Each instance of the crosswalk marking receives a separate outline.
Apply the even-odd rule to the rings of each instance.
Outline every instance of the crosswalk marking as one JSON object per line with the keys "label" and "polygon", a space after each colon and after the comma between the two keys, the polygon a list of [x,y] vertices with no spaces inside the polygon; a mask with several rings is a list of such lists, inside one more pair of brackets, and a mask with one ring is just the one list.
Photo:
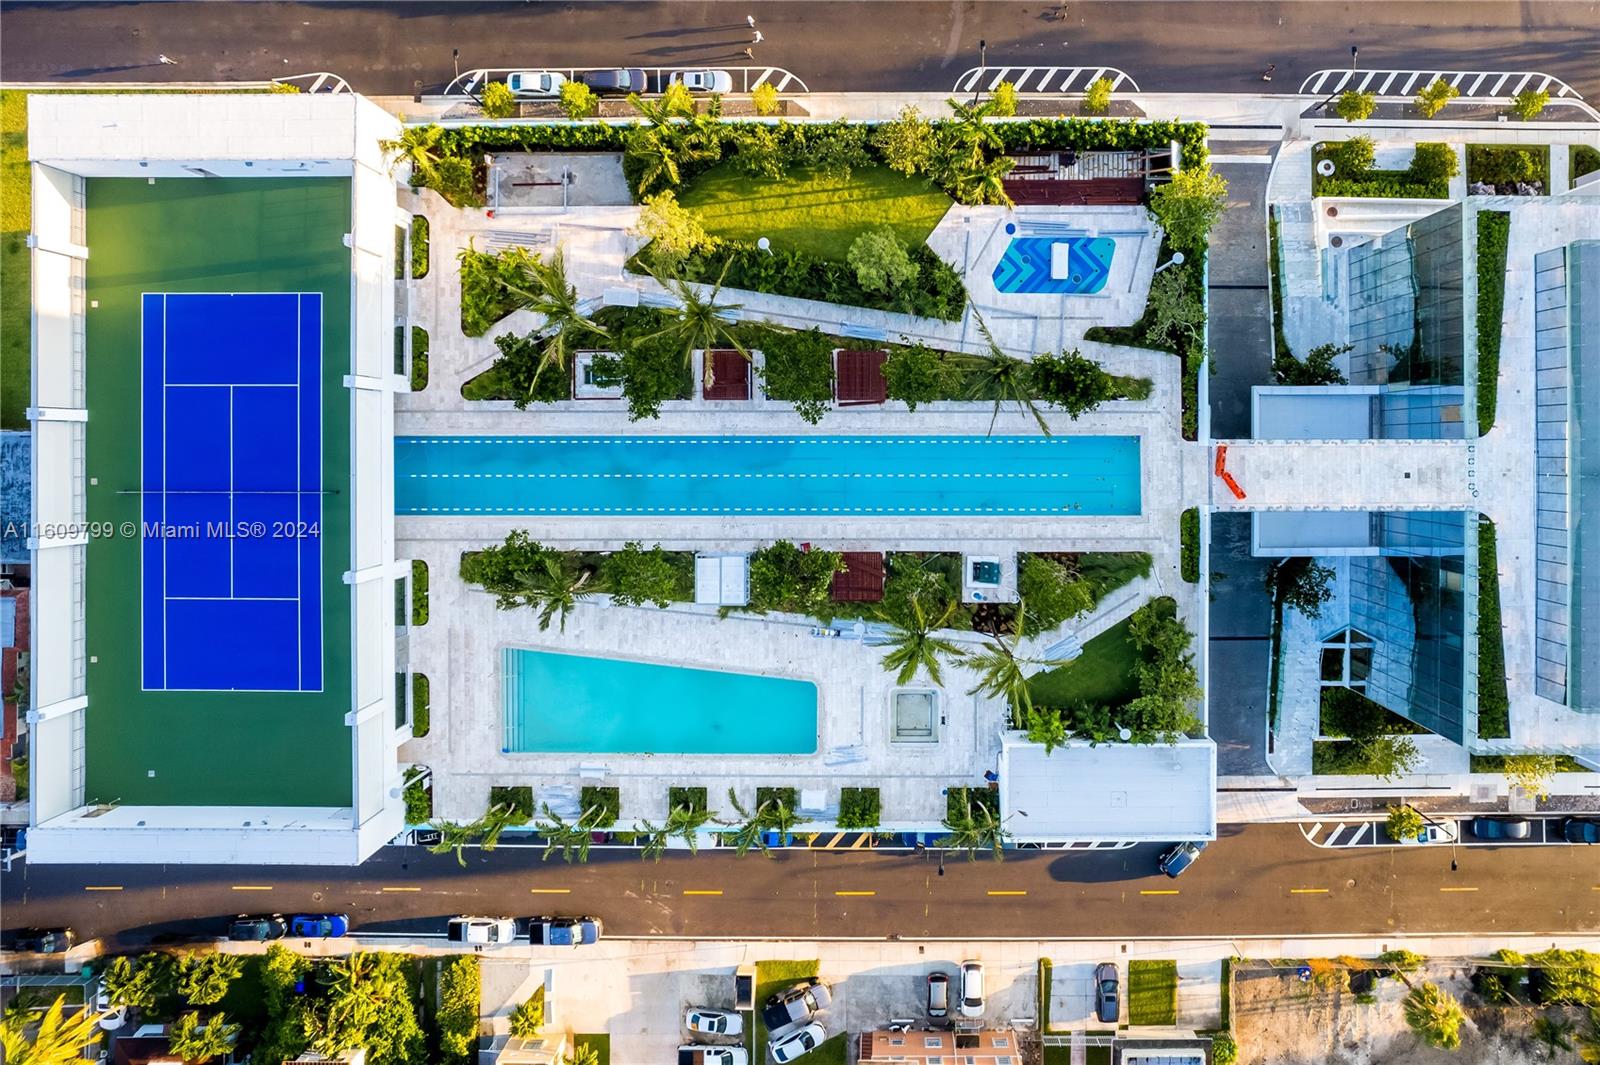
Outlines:
{"label": "crosswalk marking", "polygon": [[1463,99],[1511,97],[1527,89],[1549,92],[1556,99],[1583,100],[1581,94],[1560,79],[1540,72],[1526,72],[1327,69],[1317,71],[1306,78],[1299,89],[1302,95],[1329,95],[1352,89],[1382,96],[1409,97],[1436,80],[1442,80],[1458,89]]}
{"label": "crosswalk marking", "polygon": [[1114,92],[1140,92],[1137,83],[1123,70],[1107,67],[1012,66],[968,68],[957,78],[953,91],[957,93],[971,92],[976,88],[992,92],[1001,82],[1009,82],[1020,92],[1053,93],[1083,92],[1095,81],[1102,77],[1112,80]]}

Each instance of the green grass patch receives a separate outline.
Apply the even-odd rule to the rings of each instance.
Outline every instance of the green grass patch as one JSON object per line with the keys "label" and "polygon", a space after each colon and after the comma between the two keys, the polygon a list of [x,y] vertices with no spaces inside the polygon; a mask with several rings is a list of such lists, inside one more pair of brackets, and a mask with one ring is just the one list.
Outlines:
{"label": "green grass patch", "polygon": [[805,1057],[805,1061],[810,1065],[847,1065],[850,1033],[841,1032],[828,1039]]}
{"label": "green grass patch", "polygon": [[1129,634],[1129,622],[1125,619],[1084,644],[1081,655],[1068,664],[1033,676],[1030,687],[1036,704],[1057,707],[1088,705],[1121,706],[1139,695],[1135,670],[1139,657]]}
{"label": "green grass patch", "polygon": [[595,1052],[598,1065],[610,1065],[610,1036],[606,1033],[581,1033],[573,1036],[573,1050],[575,1054],[580,1048],[587,1047],[592,1048]]}
{"label": "green grass patch", "polygon": [[0,382],[0,429],[28,429],[24,413],[31,396],[31,258],[25,242],[31,229],[31,181],[27,153],[27,93],[19,90],[0,90]]}
{"label": "green grass patch", "polygon": [[770,238],[774,248],[804,251],[827,259],[844,260],[853,241],[864,232],[889,224],[906,244],[922,245],[953,202],[948,195],[915,176],[903,176],[883,166],[856,167],[848,178],[827,177],[805,168],[793,169],[787,178],[778,181],[744,174],[727,161],[696,177],[680,195],[681,205],[694,211],[709,235],[752,244],[762,237]]}
{"label": "green grass patch", "polygon": [[411,626],[419,626],[427,624],[429,617],[429,568],[425,561],[418,559],[412,561],[412,583]]}
{"label": "green grass patch", "polygon": [[1477,216],[1477,266],[1478,288],[1476,314],[1477,336],[1477,414],[1479,435],[1485,435],[1492,427],[1496,416],[1498,377],[1510,217],[1508,212],[1480,211]]}
{"label": "green grass patch", "polygon": [[1180,570],[1182,579],[1189,583],[1198,583],[1200,579],[1200,521],[1197,507],[1189,507],[1180,515]]}
{"label": "green grass patch", "polygon": [[430,684],[428,676],[422,673],[412,673],[412,732],[414,738],[420,738],[428,734],[430,726]]}
{"label": "green grass patch", "polygon": [[1053,962],[1048,958],[1039,958],[1038,962],[1037,977],[1037,1005],[1038,1031],[1048,1033],[1050,1025],[1050,1008],[1053,973]]}
{"label": "green grass patch", "polygon": [[[754,1006],[754,1022],[750,1033],[754,1042],[751,1048],[753,1061],[764,1062],[769,1060],[767,1051],[769,1034],[762,1018],[762,1010],[767,1000],[775,993],[798,982],[817,976],[820,970],[820,960],[805,960],[761,961],[756,963],[756,980]],[[821,1050],[820,1046],[813,1054],[806,1057],[809,1062]]]}
{"label": "green grass patch", "polygon": [[412,278],[422,278],[428,273],[430,262],[430,232],[428,219],[424,216],[414,215],[411,224],[411,251],[410,266]]}
{"label": "green grass patch", "polygon": [[[1499,773],[1505,771],[1507,755],[1484,755],[1474,754],[1469,756],[1470,761],[1469,770],[1474,773]],[[1551,755],[1555,760],[1555,771],[1565,773],[1584,773],[1593,771],[1568,755]]]}
{"label": "green grass patch", "polygon": [[1170,960],[1131,960],[1128,965],[1128,1019],[1130,1025],[1174,1026],[1177,1019],[1177,962]]}
{"label": "green grass patch", "polygon": [[1492,521],[1480,515],[1478,532],[1479,544],[1478,649],[1478,736],[1482,738],[1506,738],[1510,736],[1509,717],[1509,699],[1506,679],[1497,558],[1496,530]]}

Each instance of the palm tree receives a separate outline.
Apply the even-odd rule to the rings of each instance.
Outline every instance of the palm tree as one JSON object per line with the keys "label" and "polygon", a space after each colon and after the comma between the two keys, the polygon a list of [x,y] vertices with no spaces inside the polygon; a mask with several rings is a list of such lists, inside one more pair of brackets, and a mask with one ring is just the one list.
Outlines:
{"label": "palm tree", "polygon": [[546,847],[541,860],[546,860],[559,849],[566,863],[587,861],[591,847],[595,816],[599,808],[591,808],[580,815],[576,822],[569,824],[546,804],[541,807],[545,821],[537,825],[538,832],[546,839]]}
{"label": "palm tree", "polygon": [[957,165],[951,175],[951,185],[956,199],[963,203],[1000,205],[1010,208],[1015,206],[1004,185],[1004,179],[1016,163],[1008,156],[1001,156],[993,159],[967,162],[963,165]]}
{"label": "palm tree", "polygon": [[430,853],[439,854],[454,851],[460,866],[465,869],[464,848],[473,842],[481,832],[480,822],[458,823],[446,820],[439,820],[433,824],[440,837],[429,849]]}
{"label": "palm tree", "polygon": [[736,855],[742,857],[753,848],[758,849],[770,857],[769,849],[763,836],[768,827],[766,811],[768,804],[761,804],[752,815],[740,802],[734,789],[729,787],[729,801],[742,820],[735,822],[724,822],[735,827],[731,835]]}
{"label": "palm tree", "polygon": [[994,100],[968,105],[950,97],[947,102],[953,113],[953,128],[958,143],[966,150],[974,164],[982,162],[988,150],[1003,151],[1005,146],[996,127],[987,121],[998,110]]}
{"label": "palm tree", "polygon": [[26,1028],[32,1023],[29,1014],[21,1010],[8,1010],[0,1022],[0,1056],[10,1065],[76,1065],[83,1049],[97,1042],[101,1035],[98,1025],[99,1013],[85,1009],[69,1019],[64,1016],[65,995],[57,997],[39,1021],[38,1028],[31,1040],[26,1036]]}
{"label": "palm tree", "polygon": [[330,1056],[359,1043],[363,1035],[377,1022],[384,1007],[382,1000],[383,985],[378,976],[378,956],[371,952],[357,952],[334,960],[322,968],[319,981],[327,991],[328,1010],[318,1023],[318,1030],[311,1042],[321,1052]]}
{"label": "palm tree", "polygon": [[635,827],[636,836],[643,837],[640,852],[641,859],[651,859],[658,862],[666,851],[670,836],[665,826],[658,826],[642,818]]}
{"label": "palm tree", "polygon": [[551,365],[565,370],[570,348],[576,335],[587,334],[610,337],[607,330],[582,312],[576,288],[568,281],[563,251],[558,247],[546,260],[526,255],[519,261],[514,277],[502,281],[511,307],[541,314],[545,320],[539,332],[545,336],[542,360],[529,385],[530,397],[541,373]]}
{"label": "palm tree", "polygon": [[480,847],[484,852],[492,852],[496,847],[500,836],[506,828],[527,823],[528,818],[509,803],[501,803],[490,807],[474,827],[481,836]]}
{"label": "palm tree", "polygon": [[896,684],[909,684],[920,669],[925,669],[933,684],[943,685],[939,655],[960,657],[960,648],[953,642],[934,635],[934,631],[944,628],[959,608],[957,603],[948,600],[938,618],[930,619],[919,597],[914,595],[907,600],[907,609],[897,620],[881,610],[878,616],[896,627],[888,637],[882,663],[886,670],[898,670]]}
{"label": "palm tree", "polygon": [[639,833],[646,836],[641,853],[641,858],[650,858],[658,861],[666,849],[670,839],[675,836],[683,838],[691,854],[698,853],[698,830],[714,818],[709,810],[687,804],[680,804],[673,807],[665,823],[659,827],[648,821],[640,821],[638,828]]}
{"label": "palm tree", "polygon": [[1466,1018],[1458,1000],[1434,983],[1424,983],[1413,988],[1402,1003],[1407,1025],[1428,1045],[1447,1050],[1454,1050],[1460,1046],[1460,1027]]}
{"label": "palm tree", "polygon": [[674,118],[691,118],[694,113],[692,99],[686,105],[683,97],[664,96],[656,99],[646,100],[635,92],[628,95],[626,99],[654,128],[670,128]]}
{"label": "palm tree", "polygon": [[682,348],[686,362],[691,361],[694,349],[709,351],[721,347],[732,347],[748,360],[751,355],[739,338],[736,326],[742,305],[717,303],[717,299],[732,258],[725,262],[717,280],[708,295],[702,296],[693,285],[683,279],[652,272],[652,276],[679,301],[680,307],[665,313],[668,326],[645,340],[666,336]]}
{"label": "palm tree", "polygon": [[636,129],[627,139],[627,155],[643,163],[638,183],[640,197],[652,191],[661,183],[676,187],[682,179],[678,159],[680,139],[663,128]]}
{"label": "palm tree", "polygon": [[391,164],[391,173],[402,161],[410,163],[413,173],[425,181],[430,180],[437,175],[437,167],[441,157],[438,146],[444,131],[437,123],[424,126],[409,126],[402,129],[399,139],[380,140],[380,147]]}
{"label": "palm tree", "polygon": [[1017,653],[1025,633],[1025,604],[1019,602],[1015,631],[1009,643],[1001,636],[990,637],[982,650],[967,652],[964,663],[978,675],[978,682],[968,693],[1005,698],[1011,708],[1014,721],[1024,721],[1033,709],[1029,674],[1025,667],[1054,668],[1066,664],[1068,660],[1022,656]]}
{"label": "palm tree", "polygon": [[241,1024],[227,1024],[225,1014],[219,1013],[212,1015],[202,1026],[199,1012],[189,1011],[179,1016],[169,1030],[168,1039],[171,1052],[186,1062],[202,1062],[227,1055],[232,1049],[234,1041],[241,1029]]}
{"label": "palm tree", "polygon": [[566,563],[566,556],[553,552],[545,552],[531,561],[531,568],[516,573],[518,591],[530,604],[539,603],[539,630],[546,631],[553,619],[559,616],[560,628],[564,632],[566,616],[581,601],[594,593],[585,587],[594,572],[588,567],[576,571]]}
{"label": "palm tree", "polygon": [[978,849],[988,849],[995,861],[1004,861],[1004,845],[1009,836],[996,814],[986,804],[969,802],[965,817],[947,817],[943,823],[949,834],[935,842],[935,847],[964,850],[969,861],[975,861]]}
{"label": "palm tree", "polygon": [[972,399],[993,398],[994,408],[989,433],[992,433],[1004,402],[1012,401],[1032,415],[1041,432],[1047,437],[1051,435],[1046,421],[1033,393],[1029,364],[1008,354],[998,345],[984,319],[974,304],[972,312],[988,350],[971,376],[969,391]]}

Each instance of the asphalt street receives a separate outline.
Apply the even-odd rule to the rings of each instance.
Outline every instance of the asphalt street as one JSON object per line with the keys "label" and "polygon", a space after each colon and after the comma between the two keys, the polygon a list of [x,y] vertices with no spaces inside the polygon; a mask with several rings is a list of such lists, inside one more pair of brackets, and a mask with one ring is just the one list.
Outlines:
{"label": "asphalt street", "polygon": [[8,82],[252,80],[324,69],[345,76],[358,92],[392,95],[439,88],[452,77],[454,48],[463,67],[740,65],[752,37],[745,16],[754,14],[765,39],[754,47],[754,63],[789,68],[815,91],[948,90],[962,71],[980,65],[980,41],[987,41],[987,65],[1111,66],[1123,69],[1146,91],[1258,91],[1265,66],[1276,64],[1274,89],[1293,92],[1312,71],[1347,65],[1353,43],[1365,68],[1543,71],[1564,79],[1587,96],[1600,92],[1600,64],[1594,63],[1600,2],[1548,0],[1533,3],[1481,2],[1145,2],[838,2],[752,2],[584,3],[1,3],[0,69]]}
{"label": "asphalt street", "polygon": [[1453,873],[1449,846],[1316,848],[1290,823],[1230,829],[1176,881],[1155,873],[1157,846],[1143,845],[1120,851],[1015,852],[1002,862],[947,854],[942,875],[937,853],[788,850],[772,856],[705,853],[646,862],[633,853],[595,851],[587,865],[540,860],[541,850],[503,845],[491,854],[468,850],[466,866],[416,847],[388,847],[359,868],[251,868],[164,866],[17,866],[0,880],[4,927],[71,925],[82,936],[107,936],[124,946],[218,935],[227,916],[243,912],[347,912],[359,932],[439,933],[446,915],[594,914],[604,919],[608,935],[761,938],[1069,938],[1421,933],[1592,933],[1600,929],[1600,864],[1592,847],[1462,846]]}

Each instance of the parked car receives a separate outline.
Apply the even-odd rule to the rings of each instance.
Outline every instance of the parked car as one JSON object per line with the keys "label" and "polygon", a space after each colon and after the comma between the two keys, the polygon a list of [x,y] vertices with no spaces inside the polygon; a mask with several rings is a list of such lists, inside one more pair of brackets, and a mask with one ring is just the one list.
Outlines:
{"label": "parked car", "polygon": [[1403,845],[1453,844],[1459,840],[1459,824],[1453,820],[1446,822],[1426,822],[1417,833],[1399,839],[1394,842]]}
{"label": "parked car", "polygon": [[71,949],[76,940],[76,934],[69,928],[26,928],[18,931],[13,942],[13,950],[25,953],[54,954],[64,953]]}
{"label": "parked car", "polygon": [[556,946],[578,946],[596,943],[602,934],[602,923],[598,918],[587,916],[538,916],[529,918],[529,942],[533,945]]}
{"label": "parked car", "polygon": [[960,1012],[963,1017],[976,1018],[983,1016],[985,1008],[984,971],[983,963],[973,960],[963,962],[961,969],[961,993]]}
{"label": "parked car", "polygon": [[1158,861],[1158,870],[1170,878],[1175,878],[1188,868],[1207,846],[1207,841],[1180,842],[1161,855]]}
{"label": "parked car", "polygon": [[465,916],[457,916],[448,921],[447,938],[449,942],[477,945],[501,945],[510,943],[517,939],[515,921],[510,918],[500,918]]}
{"label": "parked car", "polygon": [[639,68],[611,68],[599,70],[586,71],[579,73],[579,80],[595,92],[602,95],[620,95],[635,92],[642,93],[648,91],[646,72]]}
{"label": "parked car", "polygon": [[678,1065],[748,1065],[749,1058],[747,1050],[739,1046],[685,1045],[678,1048]]}
{"label": "parked car", "polygon": [[98,1015],[97,1025],[102,1031],[113,1031],[123,1026],[127,1020],[128,1008],[124,1005],[114,1005],[104,975],[97,980],[93,994],[93,1009]]}
{"label": "parked car", "polygon": [[1101,1023],[1114,1024],[1119,1020],[1119,979],[1117,966],[1112,963],[1101,963],[1094,969],[1096,1016]]}
{"label": "parked car", "polygon": [[742,1016],[735,1011],[704,1007],[691,1007],[685,1012],[684,1026],[686,1030],[700,1034],[723,1036],[737,1036],[743,1034]]}
{"label": "parked car", "polygon": [[674,72],[670,77],[669,82],[683,84],[691,92],[718,93],[728,93],[732,91],[732,77],[726,70],[704,69]]}
{"label": "parked car", "polygon": [[828,1008],[831,1004],[831,996],[828,986],[820,980],[814,979],[795,985],[776,993],[769,998],[762,1012],[763,1021],[770,1032],[795,1024],[802,1025],[809,1023],[817,1012]]}
{"label": "parked car", "polygon": [[297,938],[344,938],[349,932],[349,920],[347,915],[339,914],[302,914],[290,918],[290,936]]}
{"label": "parked car", "polygon": [[937,971],[927,975],[928,1015],[933,1018],[943,1018],[948,1015],[949,1005],[949,976],[945,972]]}
{"label": "parked car", "polygon": [[1531,825],[1528,820],[1520,818],[1499,819],[1495,818],[1474,818],[1469,825],[1472,835],[1481,839],[1528,839],[1531,832]]}
{"label": "parked car", "polygon": [[770,1052],[774,1061],[780,1063],[792,1062],[820,1046],[826,1039],[826,1032],[822,1026],[817,1024],[810,1024],[795,1031],[770,1045]]}
{"label": "parked car", "polygon": [[557,72],[544,70],[514,71],[506,77],[506,84],[515,96],[524,97],[551,97],[560,95],[562,85],[567,81],[566,76]]}
{"label": "parked car", "polygon": [[227,938],[232,941],[249,942],[262,942],[281,939],[287,934],[288,925],[281,913],[271,915],[240,915],[231,922],[228,929]]}
{"label": "parked car", "polygon": [[1600,843],[1600,820],[1581,818],[1568,818],[1565,822],[1562,829],[1562,837],[1569,843],[1576,843],[1591,844]]}

